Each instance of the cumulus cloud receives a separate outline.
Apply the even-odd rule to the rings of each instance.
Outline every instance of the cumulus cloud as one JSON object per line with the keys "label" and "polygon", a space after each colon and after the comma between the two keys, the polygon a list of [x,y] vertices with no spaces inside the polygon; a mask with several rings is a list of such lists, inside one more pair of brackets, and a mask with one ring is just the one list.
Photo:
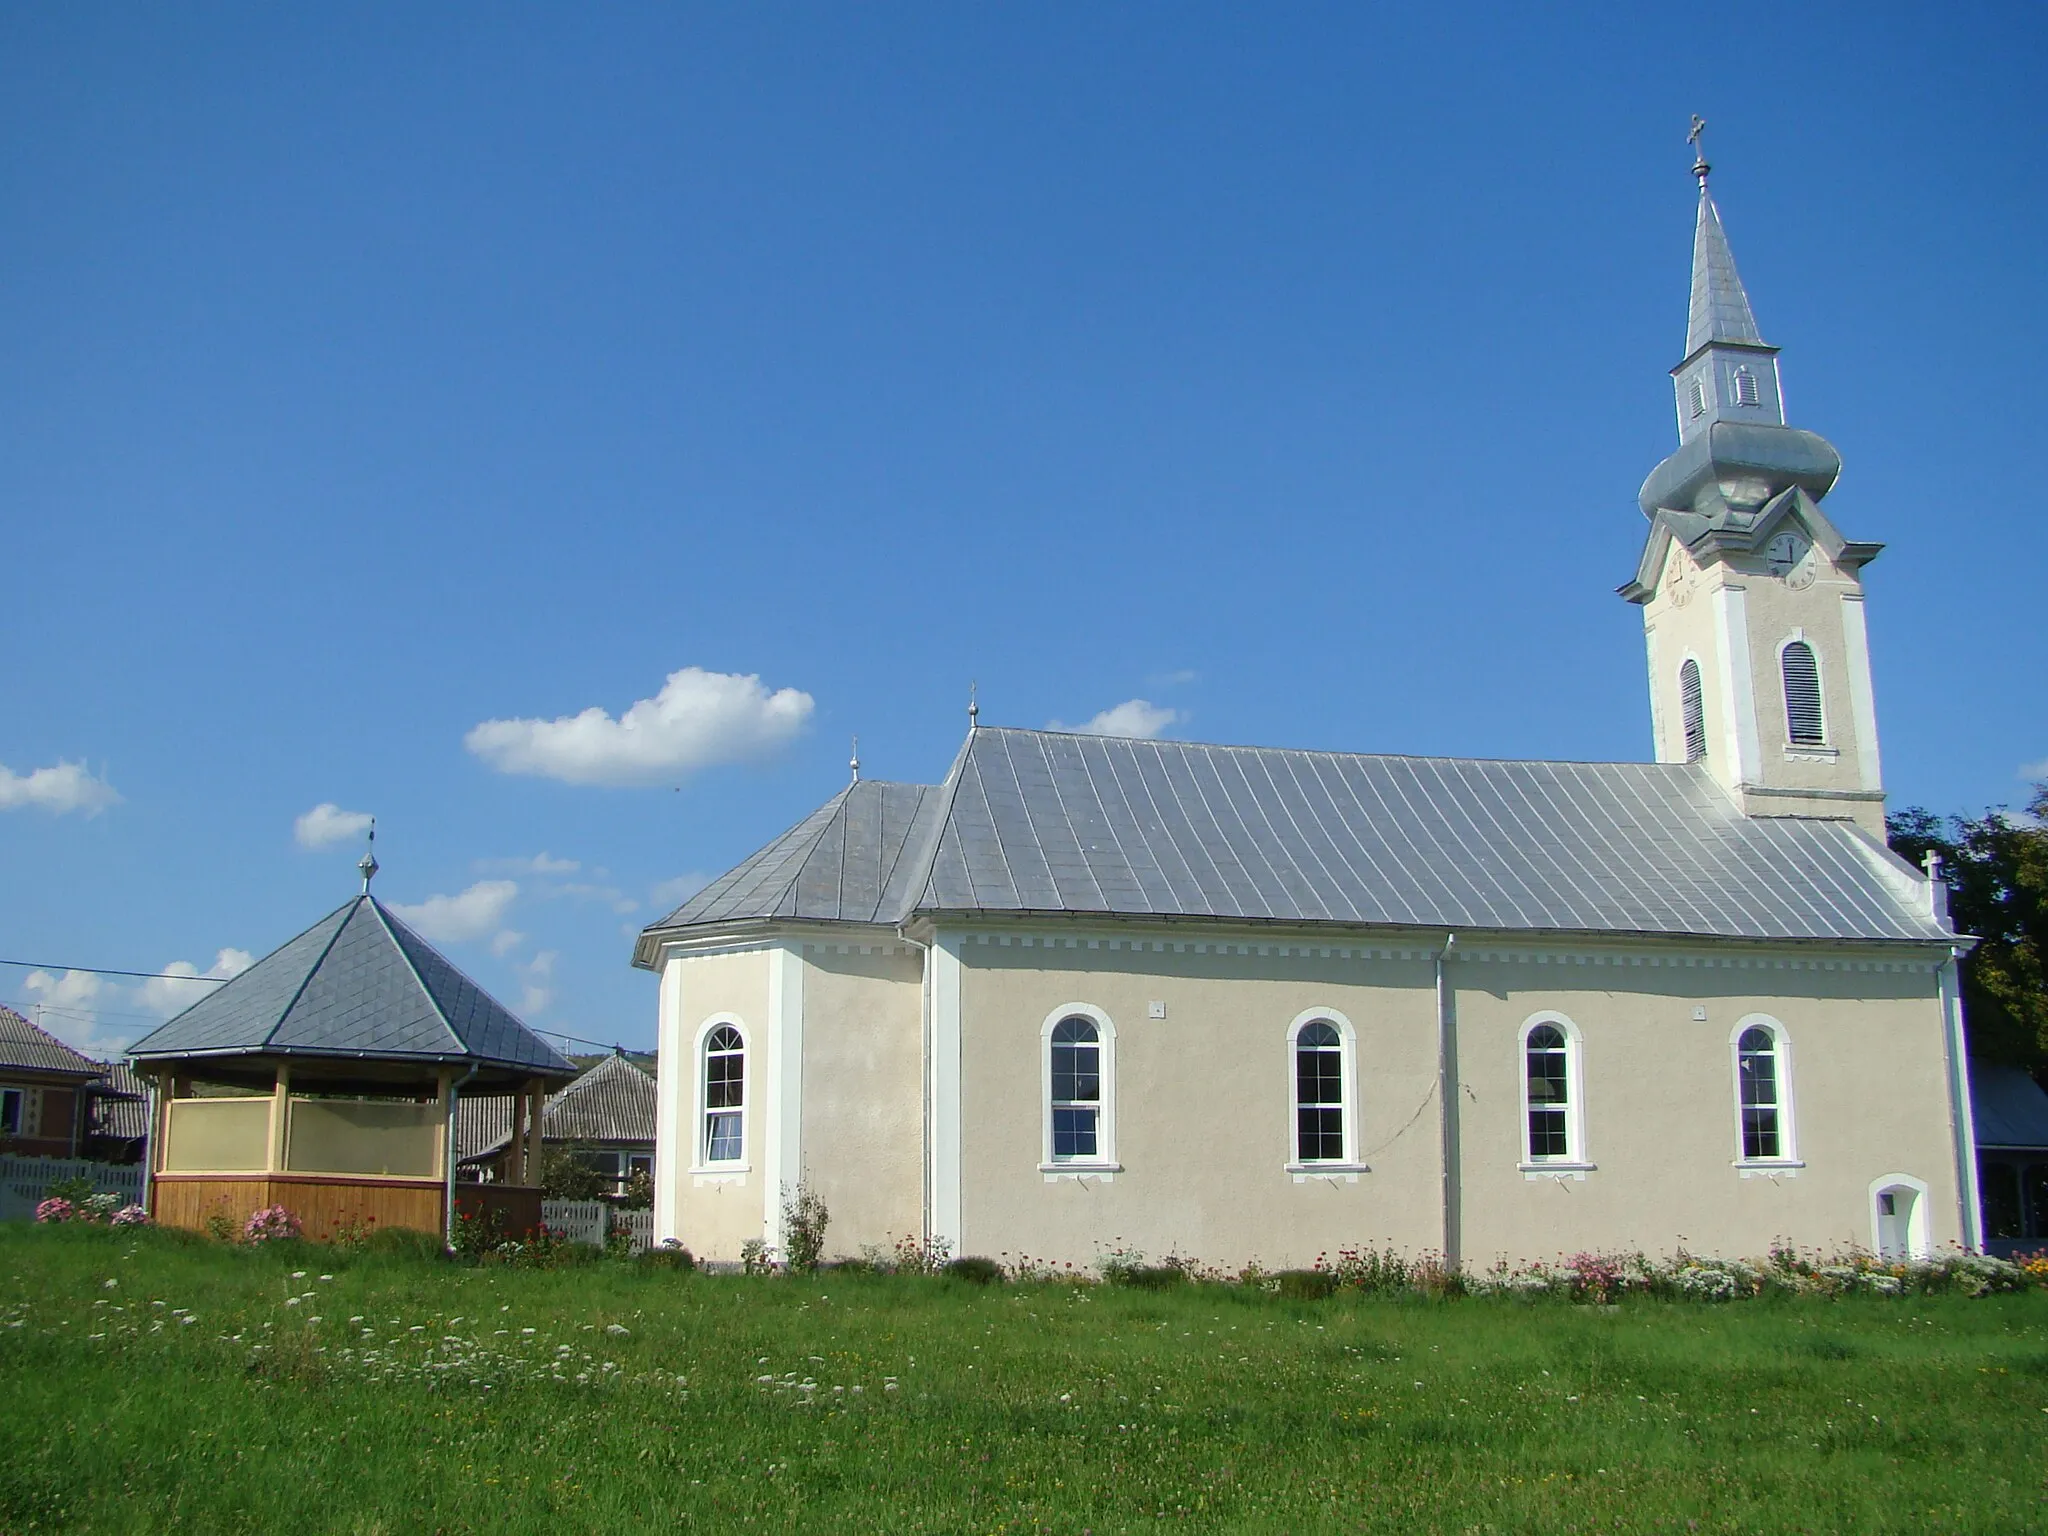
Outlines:
{"label": "cumulus cloud", "polygon": [[478,939],[498,929],[521,888],[511,880],[482,880],[453,895],[435,894],[416,904],[390,903],[390,908],[421,935],[433,942],[459,942]]}
{"label": "cumulus cloud", "polygon": [[204,971],[183,960],[173,961],[163,968],[165,974],[145,980],[138,990],[138,1001],[148,1010],[168,1017],[184,1010],[215,989],[213,982],[232,978],[248,968],[254,961],[253,954],[237,948],[226,947],[219,949],[212,965]]}
{"label": "cumulus cloud", "polygon": [[525,941],[526,934],[515,930],[505,929],[500,931],[493,937],[490,947],[493,954],[501,958],[507,955]]}
{"label": "cumulus cloud", "polygon": [[538,1016],[551,1002],[553,993],[551,984],[554,966],[558,957],[557,951],[545,950],[537,953],[532,959],[517,966],[522,978],[522,989],[520,1013],[527,1018]]}
{"label": "cumulus cloud", "polygon": [[475,867],[480,870],[517,874],[531,874],[541,876],[558,876],[578,873],[582,867],[578,860],[555,858],[545,851],[529,857],[478,860]]}
{"label": "cumulus cloud", "polygon": [[360,838],[368,831],[373,819],[369,813],[343,810],[332,802],[324,802],[297,817],[294,823],[294,838],[303,849],[319,849]]}
{"label": "cumulus cloud", "polygon": [[486,720],[470,730],[464,738],[466,748],[500,772],[547,777],[574,784],[623,785],[658,783],[703,767],[760,757],[784,746],[800,732],[815,708],[811,695],[790,687],[768,692],[757,675],[720,674],[690,667],[671,673],[655,697],[638,701],[616,718],[594,705],[571,717]]}
{"label": "cumulus cloud", "polygon": [[93,776],[82,762],[59,762],[51,766],[37,769],[19,776],[0,763],[0,810],[35,808],[54,814],[81,812],[90,817],[123,799],[104,779]]}
{"label": "cumulus cloud", "polygon": [[2040,760],[2020,765],[2017,771],[2017,777],[2030,782],[2048,780],[2048,757]]}
{"label": "cumulus cloud", "polygon": [[1157,706],[1142,698],[1129,700],[1102,711],[1083,724],[1069,725],[1057,720],[1049,723],[1048,729],[1098,735],[1153,739],[1184,717],[1180,711],[1167,707]]}

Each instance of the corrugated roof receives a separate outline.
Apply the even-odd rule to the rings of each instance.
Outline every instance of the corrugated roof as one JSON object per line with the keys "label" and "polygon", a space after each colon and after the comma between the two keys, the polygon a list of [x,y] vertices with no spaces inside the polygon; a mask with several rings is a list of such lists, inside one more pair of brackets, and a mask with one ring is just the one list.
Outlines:
{"label": "corrugated roof", "polygon": [[[545,1100],[541,1123],[543,1140],[566,1141],[655,1143],[656,1133],[657,1079],[624,1055],[615,1054],[603,1059]],[[511,1132],[511,1097],[465,1098],[458,1103],[457,1147],[459,1161],[492,1155],[509,1143]]]}
{"label": "corrugated roof", "polygon": [[[1757,939],[1938,941],[1951,936],[1927,914],[1921,875],[1847,821],[1744,817],[1698,764],[1577,763],[1418,758],[1208,745],[986,727],[972,733],[943,790],[928,793],[885,854],[913,861],[914,882],[888,881],[901,898],[858,908],[790,900],[825,828],[835,825],[844,794],[647,933],[747,919],[791,917],[896,923],[917,911],[1192,917],[1308,924],[1710,936]],[[772,881],[746,873],[776,867]]]}
{"label": "corrugated roof", "polygon": [[39,1073],[71,1074],[83,1077],[100,1075],[105,1069],[101,1065],[52,1036],[10,1008],[0,1004],[0,1070],[9,1068]]}
{"label": "corrugated roof", "polygon": [[272,1054],[476,1063],[566,1077],[574,1068],[378,901],[365,893],[347,903],[132,1046],[130,1056],[149,1059],[200,1054]]}
{"label": "corrugated roof", "polygon": [[1993,1065],[1972,1060],[1969,1065],[1975,1137],[1978,1147],[2039,1149],[2048,1148],[2048,1096],[2027,1072],[2017,1067]]}
{"label": "corrugated roof", "polygon": [[148,1134],[148,1086],[125,1062],[105,1063],[106,1078],[103,1083],[94,1085],[91,1102],[93,1134],[113,1139],[137,1141],[146,1139]]}

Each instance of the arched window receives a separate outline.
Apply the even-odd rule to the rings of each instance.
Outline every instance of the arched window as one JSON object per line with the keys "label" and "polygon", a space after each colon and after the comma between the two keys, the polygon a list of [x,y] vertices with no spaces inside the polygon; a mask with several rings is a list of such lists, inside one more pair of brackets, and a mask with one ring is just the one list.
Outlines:
{"label": "arched window", "polygon": [[1679,679],[1686,762],[1694,762],[1704,757],[1706,748],[1701,677],[1697,661],[1688,657],[1681,665]]}
{"label": "arched window", "polygon": [[1781,652],[1781,665],[1789,741],[1795,745],[1824,745],[1826,740],[1820,683],[1816,657],[1811,645],[1801,638],[1786,643]]}
{"label": "arched window", "polygon": [[1696,377],[1690,381],[1688,392],[1688,403],[1691,417],[1696,419],[1706,414],[1707,407],[1707,395],[1704,377]]}
{"label": "arched window", "polygon": [[1753,1026],[1742,1031],[1737,1048],[1737,1076],[1743,1159],[1780,1159],[1783,1155],[1782,1110],[1778,1039],[1769,1028]]}
{"label": "arched window", "polygon": [[1299,1162],[1343,1162],[1347,1156],[1344,1054],[1342,1038],[1334,1023],[1318,1018],[1302,1026],[1295,1035],[1296,1154]]}
{"label": "arched window", "polygon": [[708,1033],[703,1044],[703,1159],[706,1164],[737,1162],[744,1160],[745,1044],[739,1030],[729,1024],[719,1024]]}
{"label": "arched window", "polygon": [[1575,1040],[1558,1022],[1540,1021],[1531,1025],[1524,1034],[1526,1133],[1526,1155],[1530,1164],[1548,1161],[1577,1162],[1580,1158],[1580,1108],[1576,1095]]}
{"label": "arched window", "polygon": [[1050,1098],[1050,1156],[1052,1161],[1097,1161],[1103,1157],[1103,1049],[1101,1031],[1094,1019],[1072,1014],[1055,1023],[1049,1038]]}
{"label": "arched window", "polygon": [[1756,377],[1744,366],[1738,366],[1732,378],[1735,405],[1746,407],[1757,407],[1760,403],[1759,391]]}

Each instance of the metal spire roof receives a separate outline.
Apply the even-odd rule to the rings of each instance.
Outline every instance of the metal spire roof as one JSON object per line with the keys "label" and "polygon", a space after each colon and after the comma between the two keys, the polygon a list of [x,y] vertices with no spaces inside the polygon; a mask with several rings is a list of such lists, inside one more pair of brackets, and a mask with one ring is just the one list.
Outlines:
{"label": "metal spire roof", "polygon": [[548,1077],[571,1077],[574,1067],[373,897],[364,892],[139,1041],[128,1053],[138,1059],[190,1056],[277,1055],[412,1062],[470,1062]]}
{"label": "metal spire roof", "polygon": [[1764,345],[1745,290],[1740,279],[1718,210],[1708,189],[1705,162],[1694,168],[1701,184],[1693,256],[1691,298],[1685,356],[1689,358],[1703,346],[1717,341]]}

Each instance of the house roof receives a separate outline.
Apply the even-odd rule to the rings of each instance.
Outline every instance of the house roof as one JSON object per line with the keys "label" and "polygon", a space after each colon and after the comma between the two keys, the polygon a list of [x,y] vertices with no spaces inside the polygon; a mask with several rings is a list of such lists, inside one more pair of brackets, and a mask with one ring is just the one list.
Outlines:
{"label": "house roof", "polygon": [[[1745,817],[1698,764],[1581,763],[1420,758],[1194,744],[988,727],[972,731],[946,783],[889,827],[890,838],[856,850],[851,823],[840,863],[891,864],[884,896],[857,911],[787,898],[813,863],[816,830],[832,824],[842,796],[644,933],[636,959],[650,965],[657,937],[721,923],[795,917],[897,924],[917,913],[1061,914],[1479,930],[1614,933],[1780,940],[1940,942],[1954,937],[1930,915],[1925,878],[1849,821]],[[781,878],[752,884],[741,873],[774,863]]]}
{"label": "house roof", "polygon": [[146,1139],[148,1132],[148,1086],[126,1063],[117,1061],[105,1064],[106,1079],[90,1090],[94,1133],[112,1139],[137,1141]]}
{"label": "house roof", "polygon": [[142,1060],[203,1056],[262,1055],[414,1063],[472,1063],[548,1077],[568,1077],[574,1067],[367,892],[351,900],[130,1047],[130,1056]]}
{"label": "house roof", "polygon": [[66,1045],[10,1008],[0,1004],[0,1070],[11,1069],[41,1074],[66,1075],[87,1078],[100,1076],[105,1070],[101,1064]]}
{"label": "house roof", "polygon": [[1969,1068],[1976,1145],[1982,1148],[2048,1149],[2048,1095],[2023,1068],[1970,1061]]}
{"label": "house roof", "polygon": [[[657,1079],[627,1057],[616,1053],[601,1060],[545,1100],[541,1123],[542,1140],[654,1144],[656,1137]],[[459,1162],[493,1155],[509,1143],[511,1132],[511,1097],[466,1097],[458,1103],[457,1145]]]}

